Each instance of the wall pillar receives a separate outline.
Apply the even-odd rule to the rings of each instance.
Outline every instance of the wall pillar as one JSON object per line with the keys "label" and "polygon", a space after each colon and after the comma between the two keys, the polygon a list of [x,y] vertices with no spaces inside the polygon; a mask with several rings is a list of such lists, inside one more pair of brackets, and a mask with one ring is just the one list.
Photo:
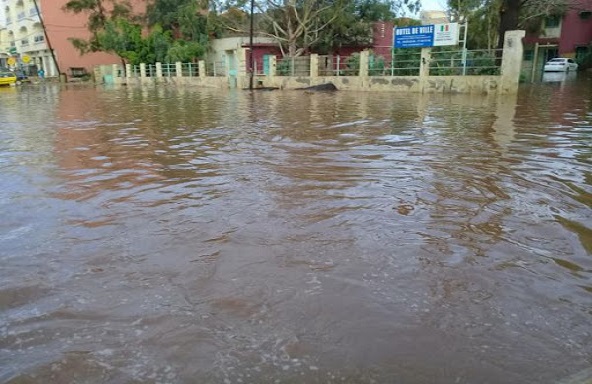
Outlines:
{"label": "wall pillar", "polygon": [[419,76],[419,83],[420,93],[424,93],[426,91],[426,87],[430,71],[431,53],[431,48],[422,48],[421,51],[420,63]]}
{"label": "wall pillar", "polygon": [[501,93],[517,93],[521,71],[521,67],[523,56],[523,46],[522,39],[525,35],[525,30],[514,30],[505,32],[501,70]]}
{"label": "wall pillar", "polygon": [[118,64],[113,64],[112,67],[112,74],[114,79],[120,77],[119,72],[120,67],[119,66]]}
{"label": "wall pillar", "polygon": [[156,68],[156,77],[158,78],[162,78],[163,76],[162,67],[162,63],[158,62],[155,64]]}
{"label": "wall pillar", "polygon": [[140,76],[142,79],[147,77],[146,74],[146,65],[145,63],[141,63],[140,66]]}
{"label": "wall pillar", "polygon": [[239,76],[247,76],[249,63],[248,62],[248,49],[244,48],[240,48],[235,51],[235,53],[237,60],[237,71]]}
{"label": "wall pillar", "polygon": [[182,68],[182,64],[181,62],[177,62],[175,63],[176,71],[176,77],[178,77],[178,78],[183,76]]}
{"label": "wall pillar", "polygon": [[[250,75],[248,70],[249,65],[248,60],[248,49],[244,48],[238,48],[235,52],[237,67],[237,77],[236,79],[238,88],[248,88]],[[257,86],[256,78],[253,79],[254,87],[258,87]],[[252,74],[255,76],[255,73]]]}
{"label": "wall pillar", "polygon": [[361,52],[360,51],[359,72],[359,76],[362,77],[368,77],[369,57],[369,51],[365,50]]}
{"label": "wall pillar", "polygon": [[131,78],[132,76],[132,65],[130,64],[126,64],[126,70],[125,68],[126,72],[126,76],[127,78]]}
{"label": "wall pillar", "polygon": [[318,68],[319,70],[319,59],[318,54],[311,54],[310,57],[310,77],[313,78],[317,78],[319,73]]}
{"label": "wall pillar", "polygon": [[204,60],[200,60],[198,63],[198,73],[200,78],[205,78],[206,76],[206,65]]}
{"label": "wall pillar", "polygon": [[270,56],[269,59],[269,72],[268,76],[271,77],[272,77],[276,76],[277,72],[277,60],[276,56]]}

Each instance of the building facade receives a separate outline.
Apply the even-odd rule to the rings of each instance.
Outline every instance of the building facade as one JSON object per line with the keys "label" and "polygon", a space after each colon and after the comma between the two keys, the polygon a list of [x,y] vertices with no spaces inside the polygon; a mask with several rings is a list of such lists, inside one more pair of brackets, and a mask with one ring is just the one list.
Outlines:
{"label": "building facade", "polygon": [[[87,15],[83,14],[76,15],[62,10],[68,0],[1,0],[0,5],[3,9],[5,18],[4,25],[0,27],[0,66],[5,66],[15,62],[11,67],[18,67],[30,74],[36,74],[38,69],[43,69],[47,77],[56,77],[62,74],[68,77],[75,77],[88,73],[92,73],[92,68],[97,65],[119,63],[120,59],[116,56],[104,53],[93,53],[82,55],[76,50],[71,41],[72,37],[86,39],[90,36],[87,27]],[[143,11],[142,0],[132,1],[136,11]]]}
{"label": "building facade", "polygon": [[552,16],[545,18],[539,32],[527,34],[524,40],[525,50],[524,63],[523,68],[531,69],[532,73],[539,72],[543,67],[545,62],[556,57],[566,57],[578,59],[590,53],[592,49],[592,0],[573,0],[563,16]]}

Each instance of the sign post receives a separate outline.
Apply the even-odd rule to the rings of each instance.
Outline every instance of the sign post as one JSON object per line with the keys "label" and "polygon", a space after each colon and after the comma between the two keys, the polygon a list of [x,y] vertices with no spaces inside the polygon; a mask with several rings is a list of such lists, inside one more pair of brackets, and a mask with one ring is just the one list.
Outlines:
{"label": "sign post", "polygon": [[394,48],[423,48],[441,46],[448,46],[457,45],[459,40],[459,23],[448,23],[446,24],[440,24],[405,27],[395,28],[394,33]]}
{"label": "sign post", "polygon": [[[420,66],[420,77],[426,77],[429,73],[429,69],[431,56],[429,52],[431,47],[446,46],[454,46],[459,44],[459,23],[447,23],[443,24],[426,25],[395,28],[393,32],[394,40],[393,44],[394,48],[422,48],[422,52]],[[466,61],[466,59],[463,52],[463,61]]]}

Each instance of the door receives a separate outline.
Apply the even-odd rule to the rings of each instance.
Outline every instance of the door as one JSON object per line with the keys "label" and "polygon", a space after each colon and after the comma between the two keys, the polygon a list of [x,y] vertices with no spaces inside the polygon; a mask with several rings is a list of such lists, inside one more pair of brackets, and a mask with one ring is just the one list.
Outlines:
{"label": "door", "polygon": [[272,57],[272,55],[264,55],[263,58],[263,71],[265,75],[269,75],[270,71],[270,57]]}

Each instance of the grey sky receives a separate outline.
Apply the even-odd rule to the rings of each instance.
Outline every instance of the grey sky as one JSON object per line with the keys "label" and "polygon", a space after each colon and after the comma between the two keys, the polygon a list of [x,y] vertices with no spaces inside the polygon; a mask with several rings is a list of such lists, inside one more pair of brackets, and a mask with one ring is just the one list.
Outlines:
{"label": "grey sky", "polygon": [[445,10],[446,0],[421,0],[423,10]]}

